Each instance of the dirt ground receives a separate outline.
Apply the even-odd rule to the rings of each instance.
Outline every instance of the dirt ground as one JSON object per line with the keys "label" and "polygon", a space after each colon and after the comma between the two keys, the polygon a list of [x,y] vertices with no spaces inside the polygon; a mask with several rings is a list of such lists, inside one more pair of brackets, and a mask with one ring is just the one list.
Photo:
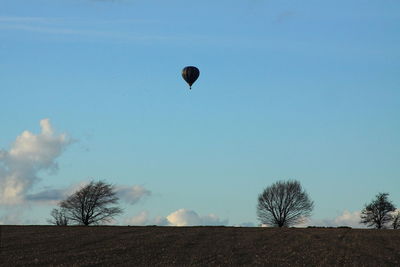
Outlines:
{"label": "dirt ground", "polygon": [[1,266],[141,266],[375,266],[400,266],[400,230],[378,230],[327,228],[288,228],[284,229],[247,227],[161,227],[149,226],[145,227],[113,226],[90,227],[72,226],[67,227],[55,226],[1,226],[0,261]]}

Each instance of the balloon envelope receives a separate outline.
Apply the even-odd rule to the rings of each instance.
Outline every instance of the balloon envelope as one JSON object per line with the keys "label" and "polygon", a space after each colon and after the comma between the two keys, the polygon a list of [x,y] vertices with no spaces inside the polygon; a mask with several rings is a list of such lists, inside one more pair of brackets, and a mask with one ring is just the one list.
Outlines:
{"label": "balloon envelope", "polygon": [[185,81],[189,84],[191,90],[191,87],[193,84],[198,78],[200,74],[200,73],[199,69],[193,66],[186,66],[182,71],[182,76]]}

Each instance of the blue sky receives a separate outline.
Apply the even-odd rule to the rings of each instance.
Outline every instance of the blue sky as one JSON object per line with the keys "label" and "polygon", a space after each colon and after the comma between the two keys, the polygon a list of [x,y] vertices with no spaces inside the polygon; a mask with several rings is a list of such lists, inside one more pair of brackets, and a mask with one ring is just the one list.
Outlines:
{"label": "blue sky", "polygon": [[[258,224],[255,211],[257,196],[265,187],[280,179],[298,179],[316,203],[312,223],[331,223],[348,211],[351,222],[364,205],[379,192],[389,192],[393,202],[400,206],[400,119],[400,3],[396,1],[335,1],[330,3],[318,1],[202,1],[198,2],[176,1],[12,0],[0,0],[0,96],[2,108],[0,114],[0,149],[4,155],[11,155],[18,145],[17,137],[26,131],[39,138],[27,138],[25,147],[36,143],[30,153],[47,156],[41,161],[30,162],[29,172],[23,160],[0,158],[0,184],[12,187],[10,172],[11,163],[21,182],[18,193],[0,203],[0,223],[44,223],[55,201],[29,201],[29,196],[47,191],[68,192],[91,178],[104,179],[126,189],[131,201],[124,202],[125,214],[119,218],[118,223],[151,224],[169,216],[171,221],[198,215],[197,221],[203,224],[209,221],[231,225],[246,223]],[[200,68],[201,76],[190,91],[180,75],[181,69],[189,64]],[[51,136],[42,134],[39,122],[44,119],[42,126],[53,129]]]}

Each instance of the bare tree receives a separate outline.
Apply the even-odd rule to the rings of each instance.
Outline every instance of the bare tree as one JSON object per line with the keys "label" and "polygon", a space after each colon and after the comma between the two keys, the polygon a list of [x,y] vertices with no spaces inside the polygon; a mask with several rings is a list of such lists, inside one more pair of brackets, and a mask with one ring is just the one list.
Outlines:
{"label": "bare tree", "polygon": [[395,211],[395,207],[388,199],[389,193],[378,193],[375,199],[371,201],[371,203],[365,205],[365,206],[361,213],[361,223],[365,224],[370,227],[374,227],[378,229],[385,228],[386,224],[393,220],[392,212]]}
{"label": "bare tree", "polygon": [[400,227],[400,211],[399,211],[394,215],[393,216],[393,220],[392,225],[393,229],[399,229]]}
{"label": "bare tree", "polygon": [[90,183],[74,193],[65,200],[60,202],[59,206],[65,210],[65,214],[68,219],[82,225],[86,225],[99,224],[111,221],[116,216],[122,213],[122,209],[117,206],[109,207],[111,205],[119,203],[114,186],[101,181],[96,182],[92,181]]}
{"label": "bare tree", "polygon": [[46,220],[51,224],[52,224],[60,226],[66,226],[69,224],[69,220],[66,216],[65,214],[65,210],[61,209],[53,209],[50,214],[52,217],[53,218]]}
{"label": "bare tree", "polygon": [[313,209],[314,205],[305,190],[303,190],[299,182],[295,180],[290,180],[288,181],[279,181],[268,187],[259,195],[258,200],[257,215],[262,224],[281,227],[283,226],[287,227],[302,222],[305,218],[310,216]]}

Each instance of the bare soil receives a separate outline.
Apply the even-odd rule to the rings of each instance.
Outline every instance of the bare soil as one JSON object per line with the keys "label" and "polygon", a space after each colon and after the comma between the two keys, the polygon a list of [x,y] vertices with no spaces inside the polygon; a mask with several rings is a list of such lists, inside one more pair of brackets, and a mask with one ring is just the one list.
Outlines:
{"label": "bare soil", "polygon": [[92,227],[70,226],[66,227],[56,226],[1,226],[0,247],[0,266],[171,266],[375,266],[400,266],[400,230],[378,230],[329,228],[291,228],[279,229],[275,228],[219,227],[164,227],[96,226]]}

